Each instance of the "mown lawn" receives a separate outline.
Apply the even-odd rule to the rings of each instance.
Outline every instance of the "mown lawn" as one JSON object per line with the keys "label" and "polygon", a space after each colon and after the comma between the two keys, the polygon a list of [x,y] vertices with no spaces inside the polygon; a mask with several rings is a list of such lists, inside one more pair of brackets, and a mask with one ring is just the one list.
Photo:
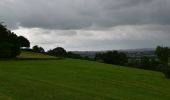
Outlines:
{"label": "mown lawn", "polygon": [[170,80],[167,80],[162,73],[124,67],[110,65],[94,62],[80,60],[66,59],[61,60],[38,60],[34,61],[29,60],[19,61],[0,61],[0,100],[170,100]]}

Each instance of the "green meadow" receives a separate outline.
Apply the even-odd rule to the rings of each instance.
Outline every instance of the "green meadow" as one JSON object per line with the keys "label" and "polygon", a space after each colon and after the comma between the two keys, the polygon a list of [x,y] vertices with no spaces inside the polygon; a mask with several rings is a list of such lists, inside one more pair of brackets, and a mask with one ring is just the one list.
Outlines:
{"label": "green meadow", "polygon": [[65,59],[60,60],[18,60],[4,61],[0,61],[0,100],[170,100],[170,80],[166,79],[162,73],[132,68],[117,66],[95,62],[87,61],[83,60]]}

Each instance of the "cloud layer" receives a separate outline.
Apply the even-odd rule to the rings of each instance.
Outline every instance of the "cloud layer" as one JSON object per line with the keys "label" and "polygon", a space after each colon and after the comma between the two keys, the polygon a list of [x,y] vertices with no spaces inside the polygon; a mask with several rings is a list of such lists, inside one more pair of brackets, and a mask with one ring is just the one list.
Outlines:
{"label": "cloud layer", "polygon": [[31,40],[32,44],[38,44],[43,46],[47,48],[57,46],[63,46],[71,50],[90,50],[113,49],[140,48],[147,47],[153,47],[157,45],[165,45],[170,46],[170,16],[169,12],[170,8],[170,0],[89,0],[91,1],[85,0],[0,0],[0,21],[4,21],[8,26],[11,29],[18,34],[23,35],[27,37]]}

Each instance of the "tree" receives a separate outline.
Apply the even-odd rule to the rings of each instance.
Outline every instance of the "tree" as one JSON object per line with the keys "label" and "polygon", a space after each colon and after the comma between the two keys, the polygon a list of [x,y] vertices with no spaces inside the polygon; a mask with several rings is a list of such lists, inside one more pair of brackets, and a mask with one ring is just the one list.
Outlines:
{"label": "tree", "polygon": [[6,28],[6,26],[5,26],[0,23],[0,58],[7,58],[16,57],[20,52],[20,46],[21,48],[20,43],[18,37],[18,36]]}
{"label": "tree", "polygon": [[6,42],[2,42],[1,44],[0,42],[0,58],[7,58],[11,57],[11,52],[12,54],[11,49],[11,44],[10,44]]}
{"label": "tree", "polygon": [[110,51],[103,54],[103,60],[105,63],[114,64],[119,64],[118,61],[119,63],[118,59],[119,61],[118,56],[118,52],[116,51]]}
{"label": "tree", "polygon": [[29,40],[22,36],[19,36],[18,39],[21,47],[30,47],[30,43]]}
{"label": "tree", "polygon": [[167,47],[162,47],[158,46],[156,49],[156,52],[155,52],[159,60],[163,62],[164,63],[168,63],[169,61],[170,49]]}
{"label": "tree", "polygon": [[36,52],[40,53],[44,53],[46,51],[41,47],[38,46],[38,45],[34,45],[36,46],[33,46],[33,51]]}
{"label": "tree", "polygon": [[101,53],[97,53],[95,57],[95,60],[99,60],[100,61],[101,60],[106,63],[111,64],[121,65],[125,65],[127,63],[128,59],[125,53],[116,51],[107,51],[109,52]]}
{"label": "tree", "polygon": [[74,52],[68,52],[67,55],[68,58],[81,59],[82,58],[81,55],[73,53]]}
{"label": "tree", "polygon": [[164,69],[163,71],[166,77],[169,78],[170,78],[170,66],[168,64],[169,60],[170,50],[168,47],[161,47],[159,46],[157,47],[155,52],[158,58],[162,63],[163,67],[164,66],[163,70]]}
{"label": "tree", "polygon": [[61,47],[57,47],[57,48],[52,49],[54,50],[49,50],[48,53],[50,55],[60,57],[64,57],[68,54],[67,53],[65,49]]}
{"label": "tree", "polygon": [[119,62],[121,65],[125,65],[128,61],[128,58],[126,54],[122,52],[120,52],[119,55]]}
{"label": "tree", "polygon": [[102,62],[103,60],[102,61],[103,57],[103,54],[101,53],[96,53],[95,58],[93,58],[97,61],[98,61]]}
{"label": "tree", "polygon": [[141,68],[146,69],[150,69],[150,68],[151,64],[150,66],[151,63],[149,58],[145,56],[141,58]]}

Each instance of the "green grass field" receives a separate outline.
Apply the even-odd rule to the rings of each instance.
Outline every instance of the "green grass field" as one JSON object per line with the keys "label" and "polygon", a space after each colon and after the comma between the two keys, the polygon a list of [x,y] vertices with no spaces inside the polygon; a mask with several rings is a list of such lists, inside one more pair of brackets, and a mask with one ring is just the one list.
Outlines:
{"label": "green grass field", "polygon": [[162,73],[124,67],[109,65],[100,63],[81,60],[64,59],[62,60],[38,60],[34,61],[29,60],[19,61],[0,61],[0,100],[170,100],[170,80],[167,80]]}

